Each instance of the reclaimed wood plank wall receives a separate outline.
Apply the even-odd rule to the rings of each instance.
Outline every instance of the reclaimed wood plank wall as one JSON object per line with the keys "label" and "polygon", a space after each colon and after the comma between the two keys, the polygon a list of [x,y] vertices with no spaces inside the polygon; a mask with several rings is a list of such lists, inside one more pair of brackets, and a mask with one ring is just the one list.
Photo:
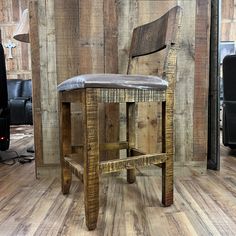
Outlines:
{"label": "reclaimed wood plank wall", "polygon": [[224,41],[236,41],[236,33],[235,29],[236,25],[236,8],[235,1],[233,0],[225,0],[221,2],[221,39],[219,40]]}
{"label": "reclaimed wood plank wall", "polygon": [[[208,84],[208,63],[210,2],[199,0],[118,0],[99,0],[95,2],[91,0],[80,0],[60,1],[49,0],[47,1],[30,1],[37,3],[38,19],[40,70],[40,82],[41,106],[42,126],[41,131],[36,134],[42,142],[42,154],[41,159],[44,166],[55,164],[59,163],[58,148],[58,129],[57,96],[56,85],[71,76],[84,73],[117,73],[126,73],[128,54],[132,29],[136,26],[150,21],[160,16],[166,11],[177,4],[183,7],[184,11],[180,43],[180,50],[178,56],[178,67],[176,88],[175,117],[175,161],[181,165],[189,164],[194,165],[199,163],[206,162],[207,148],[207,106]],[[140,106],[138,120],[139,124],[138,139],[138,145],[149,151],[161,146],[160,128],[159,123],[161,112],[157,104],[151,104],[146,111]],[[104,123],[102,127],[106,132],[104,139],[116,139],[119,133],[113,123],[117,118],[117,107],[109,106],[102,109]],[[155,75],[158,71],[159,61],[151,67],[151,60],[145,59],[138,61],[137,72],[142,73],[150,72]],[[78,108],[74,107],[74,126],[79,126],[80,115]],[[145,138],[150,135],[158,137],[149,139]],[[74,137],[73,143],[80,142]],[[113,114],[110,119],[107,114]],[[113,137],[110,131],[115,131]],[[32,52],[33,57],[37,56]]]}
{"label": "reclaimed wood plank wall", "polygon": [[[24,79],[31,79],[31,59],[30,48],[29,44],[20,42],[12,38],[21,17],[22,13],[28,6],[28,0],[0,0],[0,30],[1,34],[0,38],[2,43],[4,47],[6,62],[7,75],[8,79],[15,79],[19,78]],[[13,42],[17,46],[12,49],[12,54],[13,58],[8,58],[8,50],[5,46],[9,41],[9,40]]]}

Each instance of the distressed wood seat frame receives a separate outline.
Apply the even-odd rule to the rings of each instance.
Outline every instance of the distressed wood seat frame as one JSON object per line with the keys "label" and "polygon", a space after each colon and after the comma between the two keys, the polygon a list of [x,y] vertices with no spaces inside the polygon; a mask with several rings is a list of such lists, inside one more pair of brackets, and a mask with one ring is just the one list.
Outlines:
{"label": "distressed wood seat frame", "polygon": [[[129,65],[133,58],[144,55],[150,54],[165,49],[165,57],[163,78],[167,80],[169,84],[166,91],[161,91],[150,89],[102,88],[85,88],[59,92],[60,114],[60,137],[62,180],[62,193],[67,194],[71,185],[72,173],[82,180],[84,184],[85,204],[86,224],[89,230],[95,229],[96,227],[99,209],[99,178],[100,174],[127,170],[127,181],[131,183],[135,182],[135,168],[147,166],[154,164],[162,168],[162,202],[164,206],[170,206],[173,202],[173,116],[174,94],[176,71],[176,56],[178,33],[180,24],[181,12],[181,8],[177,6],[173,8],[156,21],[150,23],[136,28],[134,31],[131,45]],[[139,102],[152,102],[155,101],[160,101],[162,105],[162,152],[150,154],[136,149],[135,138],[136,129],[135,118],[136,114],[135,104]],[[98,103],[126,103],[127,109],[127,141],[116,143],[99,143],[99,120]],[[83,139],[83,158],[76,154],[72,154],[71,137],[71,103],[79,103],[82,109]],[[118,149],[127,149],[127,158],[105,161],[100,161],[99,154],[101,150],[116,150]],[[79,158],[83,159],[83,165],[75,160]]]}

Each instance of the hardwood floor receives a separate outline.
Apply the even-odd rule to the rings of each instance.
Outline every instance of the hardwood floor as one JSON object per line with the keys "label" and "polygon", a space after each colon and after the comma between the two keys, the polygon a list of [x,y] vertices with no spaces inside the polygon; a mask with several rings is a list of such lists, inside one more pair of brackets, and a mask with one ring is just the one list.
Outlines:
{"label": "hardwood floor", "polygon": [[[165,208],[160,206],[161,189],[160,169],[147,169],[139,173],[136,183],[131,185],[127,184],[125,176],[122,174],[115,177],[105,176],[101,179],[100,206],[98,226],[96,230],[91,232],[87,231],[84,219],[83,192],[83,185],[77,180],[73,181],[70,194],[66,196],[61,195],[60,180],[56,178],[48,178],[34,179],[34,162],[22,165],[17,163],[11,166],[0,164],[0,236],[17,235],[76,235],[118,235],[122,236],[139,235],[210,235],[236,235],[236,152],[230,152],[228,148],[222,147],[221,153],[222,159],[220,172],[209,171],[204,175],[196,174],[189,176],[175,177],[175,202],[173,206]],[[24,138],[24,142],[20,139],[11,142],[13,146],[20,143],[24,147],[28,145],[29,139]]]}

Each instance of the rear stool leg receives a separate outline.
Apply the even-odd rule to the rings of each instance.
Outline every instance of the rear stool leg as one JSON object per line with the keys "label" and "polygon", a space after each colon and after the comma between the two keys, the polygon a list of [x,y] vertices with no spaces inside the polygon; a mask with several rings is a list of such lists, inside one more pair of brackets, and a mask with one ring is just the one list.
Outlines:
{"label": "rear stool leg", "polygon": [[136,170],[134,169],[128,169],[127,172],[127,182],[131,184],[135,182],[136,180]]}
{"label": "rear stool leg", "polygon": [[71,128],[70,109],[70,104],[68,103],[61,103],[60,120],[60,152],[61,158],[60,156],[61,162],[61,177],[62,193],[64,194],[68,194],[71,185],[72,175],[71,170],[65,166],[64,156],[67,154],[71,153]]}
{"label": "rear stool leg", "polygon": [[64,194],[68,194],[70,189],[72,179],[72,175],[71,170],[65,167],[63,169],[62,167],[61,174],[62,176],[61,177],[62,181],[61,179],[62,183],[62,193]]}
{"label": "rear stool leg", "polygon": [[[135,103],[128,103],[127,102],[126,107],[127,113],[126,111],[127,117],[127,141],[129,142],[129,146],[133,147],[134,149],[135,145],[135,140],[136,123],[135,125],[136,120],[136,116]],[[127,182],[130,183],[130,184],[135,182],[136,180],[136,171],[133,167],[133,169],[127,169]],[[130,150],[131,149],[127,150],[127,156],[131,156]]]}

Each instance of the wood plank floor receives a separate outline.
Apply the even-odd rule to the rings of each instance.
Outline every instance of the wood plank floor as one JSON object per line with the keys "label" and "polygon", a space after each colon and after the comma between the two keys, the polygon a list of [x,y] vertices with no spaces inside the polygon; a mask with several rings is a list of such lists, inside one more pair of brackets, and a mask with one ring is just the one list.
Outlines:
{"label": "wood plank floor", "polygon": [[[85,224],[83,200],[83,187],[79,181],[73,181],[70,194],[66,196],[62,195],[60,189],[60,180],[56,178],[48,178],[34,179],[34,162],[22,165],[18,163],[12,166],[0,164],[0,235],[6,236],[11,235],[64,235],[68,236],[73,235],[77,236],[88,235],[118,235],[122,236],[139,235],[191,235],[236,235],[236,152],[230,152],[228,148],[222,147],[221,154],[221,172],[209,171],[203,175],[196,173],[190,176],[175,177],[175,202],[173,206],[165,208],[160,206],[161,186],[160,171],[156,169],[147,169],[139,173],[136,183],[131,185],[127,184],[124,174],[118,175],[116,177],[104,176],[101,181],[100,204],[99,220],[97,229],[91,232],[87,231]],[[19,143],[25,148],[29,142],[26,138],[22,142],[19,138],[12,141],[12,147],[16,147]]]}

